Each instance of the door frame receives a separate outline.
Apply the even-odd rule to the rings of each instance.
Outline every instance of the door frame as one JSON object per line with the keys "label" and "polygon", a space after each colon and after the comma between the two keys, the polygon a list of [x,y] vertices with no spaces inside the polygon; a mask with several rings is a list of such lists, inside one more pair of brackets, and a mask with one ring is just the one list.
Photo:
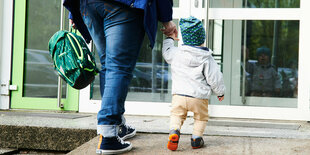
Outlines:
{"label": "door frame", "polygon": [[[310,13],[310,1],[304,0],[300,0],[300,8],[209,8],[209,19],[211,20],[215,19],[226,20],[300,20],[299,51],[299,61],[298,68],[299,70],[297,108],[262,107],[246,106],[236,106],[231,104],[232,98],[230,95],[232,90],[231,72],[231,58],[232,54],[230,52],[226,52],[224,56],[224,64],[223,69],[224,79],[227,89],[225,97],[226,101],[219,105],[209,104],[209,115],[213,117],[249,118],[262,119],[298,120],[310,120],[310,108],[309,104],[310,94],[310,79],[309,81],[310,75],[306,66],[310,66],[310,61],[306,59],[310,57],[310,45],[307,41],[308,34],[310,34],[310,22],[308,18]],[[126,109],[126,114],[143,115],[155,115],[170,116],[170,103],[146,102],[138,102],[126,101],[125,107]],[[80,100],[80,112],[97,112],[100,108],[100,100],[90,100],[90,88],[88,87],[81,91]],[[192,0],[185,0],[179,3],[180,4],[179,8],[173,8],[173,19],[178,19],[186,15],[191,14],[190,7],[195,2]],[[200,8],[192,14],[200,18],[205,18],[207,15],[200,12],[206,12],[206,8]],[[210,100],[211,103],[216,101],[216,97],[212,96]]]}
{"label": "door frame", "polygon": [[[299,70],[297,108],[262,107],[242,106],[234,106],[230,104],[232,106],[222,105],[209,105],[210,116],[217,117],[226,117],[245,118],[268,119],[295,120],[310,120],[309,99],[309,88],[310,84],[309,81],[310,75],[305,66],[309,66],[310,64],[306,58],[310,58],[309,52],[306,51],[310,49],[309,43],[306,42],[308,36],[305,34],[309,34],[307,27],[309,27],[310,22],[308,21],[307,14],[309,15],[310,4],[309,1],[301,0],[300,4],[301,8],[291,8],[287,9],[281,8],[282,9],[276,8],[210,8],[210,19],[231,20],[300,20],[299,51],[299,61],[298,68]],[[224,78],[226,71],[231,73],[231,68],[226,64],[224,68]],[[231,55],[230,57],[224,56],[224,60],[231,60]],[[232,87],[232,81],[230,80],[228,85]],[[229,61],[228,64],[232,64],[234,62]],[[233,97],[229,97],[231,102]],[[232,78],[231,74],[229,78]]]}
{"label": "door frame", "polygon": [[24,66],[25,41],[26,21],[26,10],[27,0],[19,0],[15,1],[14,14],[14,30],[13,51],[13,55],[12,78],[12,84],[17,86],[17,91],[13,91],[11,94],[11,109],[26,109],[49,110],[56,110],[63,111],[61,110],[72,111],[78,111],[78,101],[79,91],[74,89],[67,85],[67,97],[61,100],[64,105],[64,108],[59,108],[57,102],[57,98],[45,98],[23,97],[23,88]]}
{"label": "door frame", "polygon": [[0,80],[1,87],[0,94],[0,109],[9,109],[10,97],[10,92],[8,88],[10,84],[11,74],[11,65],[12,49],[12,45],[13,23],[13,1],[11,0],[4,0],[0,2],[0,11],[1,9],[0,16]]}

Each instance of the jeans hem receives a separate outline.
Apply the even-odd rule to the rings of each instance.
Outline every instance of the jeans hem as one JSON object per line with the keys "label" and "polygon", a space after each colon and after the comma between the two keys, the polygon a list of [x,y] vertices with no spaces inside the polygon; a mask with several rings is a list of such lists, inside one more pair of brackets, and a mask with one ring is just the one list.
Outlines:
{"label": "jeans hem", "polygon": [[117,125],[97,125],[97,132],[98,136],[100,134],[104,136],[102,137],[114,137],[118,136],[118,134],[119,126]]}

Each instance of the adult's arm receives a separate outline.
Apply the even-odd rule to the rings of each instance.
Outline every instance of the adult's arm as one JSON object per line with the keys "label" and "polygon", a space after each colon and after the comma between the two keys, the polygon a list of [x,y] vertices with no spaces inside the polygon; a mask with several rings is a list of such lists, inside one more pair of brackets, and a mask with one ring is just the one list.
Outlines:
{"label": "adult's arm", "polygon": [[178,34],[176,26],[174,22],[172,22],[173,8],[172,10],[173,5],[173,1],[171,0],[157,0],[157,9],[158,21],[162,22],[164,28],[160,30],[166,35],[169,36],[173,34],[175,34],[176,38],[178,35]]}
{"label": "adult's arm", "polygon": [[92,39],[85,24],[84,24],[80,11],[80,1],[78,0],[64,0],[63,5],[68,9],[71,14],[71,17],[74,22],[76,27],[82,35],[86,42],[89,43]]}
{"label": "adult's arm", "polygon": [[168,22],[172,20],[173,8],[172,10],[173,5],[173,1],[171,0],[156,0],[157,2],[157,10],[158,20],[163,23]]}

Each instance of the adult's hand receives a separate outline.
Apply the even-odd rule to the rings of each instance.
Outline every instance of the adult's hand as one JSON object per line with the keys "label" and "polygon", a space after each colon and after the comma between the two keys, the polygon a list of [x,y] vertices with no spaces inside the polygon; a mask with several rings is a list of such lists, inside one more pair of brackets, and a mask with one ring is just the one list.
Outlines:
{"label": "adult's hand", "polygon": [[164,27],[164,28],[160,30],[167,36],[171,36],[172,35],[176,37],[178,36],[178,32],[175,24],[173,21],[168,21],[170,22],[164,22],[162,23]]}
{"label": "adult's hand", "polygon": [[73,29],[77,29],[76,28],[75,24],[72,19],[69,19],[69,22]]}

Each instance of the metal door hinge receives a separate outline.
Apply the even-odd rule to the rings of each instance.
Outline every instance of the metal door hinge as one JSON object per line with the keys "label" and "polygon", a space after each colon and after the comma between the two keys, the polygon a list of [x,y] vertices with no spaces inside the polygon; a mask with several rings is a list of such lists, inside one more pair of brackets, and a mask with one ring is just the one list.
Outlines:
{"label": "metal door hinge", "polygon": [[1,87],[0,91],[0,95],[4,96],[8,96],[10,95],[10,91],[16,91],[17,89],[17,85],[10,85],[10,81],[4,81],[6,82],[1,82],[1,86],[0,89]]}

